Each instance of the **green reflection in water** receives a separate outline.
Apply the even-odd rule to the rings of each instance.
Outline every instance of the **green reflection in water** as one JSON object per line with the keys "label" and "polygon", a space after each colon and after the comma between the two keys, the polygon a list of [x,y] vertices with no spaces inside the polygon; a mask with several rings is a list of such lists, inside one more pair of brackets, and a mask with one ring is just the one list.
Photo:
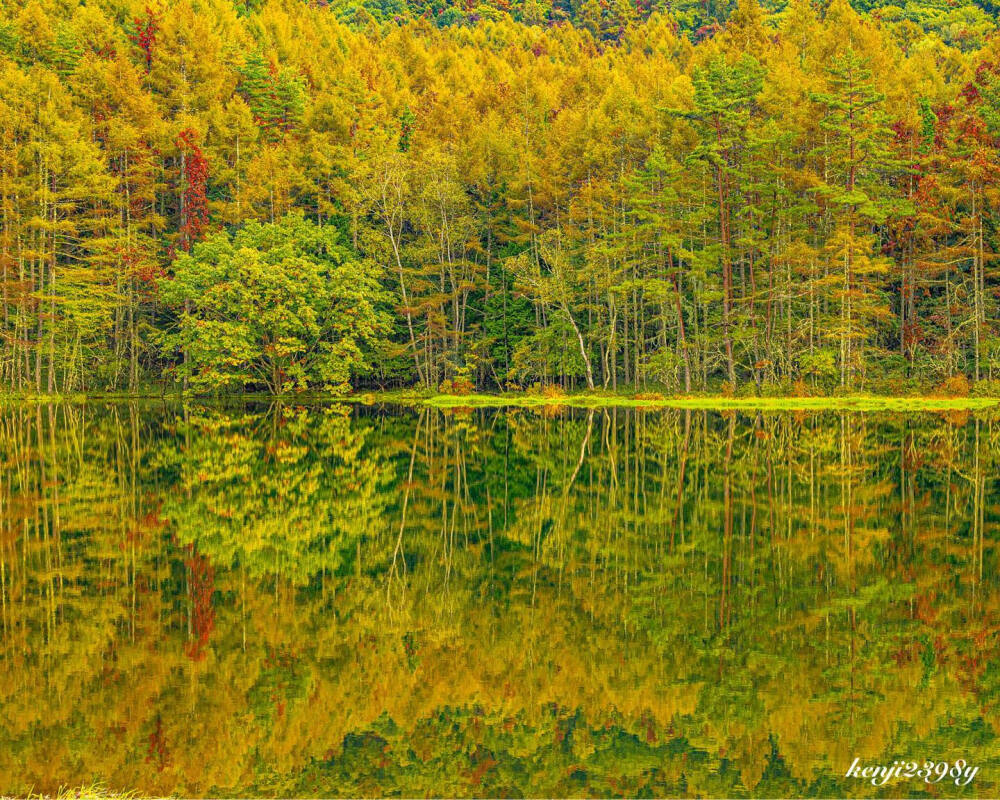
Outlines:
{"label": "green reflection in water", "polygon": [[[21,793],[101,781],[113,788],[188,795],[709,796],[995,795],[1000,764],[1000,638],[996,556],[1000,420],[994,412],[923,415],[604,410],[405,410],[389,408],[119,405],[13,407],[0,413],[0,642],[0,790]],[[856,756],[866,764],[963,758],[981,769],[971,788],[900,781],[881,788],[842,776]]]}

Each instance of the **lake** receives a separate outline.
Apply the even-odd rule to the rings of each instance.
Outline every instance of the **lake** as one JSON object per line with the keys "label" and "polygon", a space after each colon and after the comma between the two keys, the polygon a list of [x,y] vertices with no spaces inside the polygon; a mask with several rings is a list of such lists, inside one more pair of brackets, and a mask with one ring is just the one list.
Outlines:
{"label": "lake", "polygon": [[[997,563],[1000,416],[995,412],[917,414],[596,409],[429,409],[351,405],[187,404],[147,402],[8,406],[0,411],[0,793],[48,792],[99,782],[110,789],[191,796],[988,796],[1000,790],[1000,611]],[[980,769],[970,785],[899,778],[882,787],[844,774],[856,759],[863,765],[962,760]]]}

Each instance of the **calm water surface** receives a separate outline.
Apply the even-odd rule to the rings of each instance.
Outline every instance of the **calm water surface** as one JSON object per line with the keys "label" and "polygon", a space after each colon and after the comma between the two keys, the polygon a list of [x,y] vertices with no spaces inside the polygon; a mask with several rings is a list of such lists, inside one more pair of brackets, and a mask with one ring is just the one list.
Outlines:
{"label": "calm water surface", "polygon": [[[1000,419],[994,414],[733,413],[611,410],[441,411],[354,407],[87,404],[6,408],[0,414],[0,795],[102,782],[112,788],[187,795],[709,796],[868,795],[992,796],[1000,789],[1000,598],[997,573]],[[970,787],[902,781],[880,788],[842,775],[857,756],[865,764],[962,758],[981,769]]]}

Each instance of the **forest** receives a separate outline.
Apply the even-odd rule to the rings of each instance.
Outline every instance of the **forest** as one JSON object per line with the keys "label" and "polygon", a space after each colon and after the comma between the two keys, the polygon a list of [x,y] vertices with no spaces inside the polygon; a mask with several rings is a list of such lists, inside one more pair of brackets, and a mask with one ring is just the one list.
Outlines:
{"label": "forest", "polygon": [[455,393],[531,389],[797,394],[952,392],[1000,395],[1000,230],[1000,51],[992,1],[913,0],[902,6],[873,2],[630,0],[355,1],[247,0],[6,0],[0,14],[0,394],[314,392],[410,387]]}

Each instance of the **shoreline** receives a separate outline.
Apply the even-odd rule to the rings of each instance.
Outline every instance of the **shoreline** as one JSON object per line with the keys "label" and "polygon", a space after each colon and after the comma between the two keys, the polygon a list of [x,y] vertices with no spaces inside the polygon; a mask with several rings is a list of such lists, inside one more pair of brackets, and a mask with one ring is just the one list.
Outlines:
{"label": "shoreline", "polygon": [[[375,393],[375,402],[396,402],[407,405],[420,405],[441,408],[521,408],[544,407],[668,409],[805,411],[812,410],[931,411],[981,410],[1000,406],[1000,397],[896,397],[861,395],[834,397],[729,397],[718,395],[678,395],[658,397],[640,394],[611,395],[582,393],[562,396],[498,394],[445,395],[388,397]],[[351,402],[371,402],[370,396],[354,395],[346,399]]]}
{"label": "shoreline", "polygon": [[192,401],[208,404],[236,401],[307,403],[344,403],[366,405],[386,404],[413,407],[425,406],[443,409],[470,408],[526,408],[547,407],[727,410],[800,411],[842,410],[899,412],[912,411],[943,411],[982,410],[1000,406],[1000,397],[899,396],[895,397],[862,394],[828,397],[767,396],[732,397],[717,395],[662,395],[651,393],[616,393],[588,392],[548,395],[529,393],[472,393],[467,395],[431,394],[406,390],[342,394],[308,393],[285,395],[272,395],[253,393],[206,396],[175,394],[74,393],[68,395],[0,394],[0,407],[60,403],[177,402]]}

